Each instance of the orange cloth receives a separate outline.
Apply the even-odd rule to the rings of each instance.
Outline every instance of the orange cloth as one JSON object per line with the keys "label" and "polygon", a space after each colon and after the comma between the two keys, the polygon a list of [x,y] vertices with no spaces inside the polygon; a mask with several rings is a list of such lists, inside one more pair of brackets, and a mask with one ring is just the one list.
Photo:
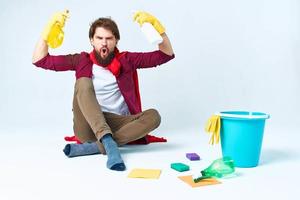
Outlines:
{"label": "orange cloth", "polygon": [[212,178],[204,179],[200,181],[197,183],[195,183],[191,175],[187,175],[189,176],[179,176],[178,178],[180,179],[191,186],[192,187],[197,187],[209,185],[220,184],[221,182],[216,179]]}

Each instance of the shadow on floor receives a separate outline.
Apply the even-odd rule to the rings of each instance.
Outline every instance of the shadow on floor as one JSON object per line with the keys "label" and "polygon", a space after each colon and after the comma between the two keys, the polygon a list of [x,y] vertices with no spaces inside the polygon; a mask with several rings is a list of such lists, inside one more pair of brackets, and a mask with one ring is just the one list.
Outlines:
{"label": "shadow on floor", "polygon": [[278,149],[264,149],[261,154],[260,163],[260,165],[266,165],[275,163],[284,162],[290,160],[300,160],[300,155],[298,152],[290,150]]}
{"label": "shadow on floor", "polygon": [[154,143],[156,144],[140,145],[126,145],[120,148],[121,154],[126,154],[147,152],[167,151],[177,150],[184,147],[184,145],[176,143]]}

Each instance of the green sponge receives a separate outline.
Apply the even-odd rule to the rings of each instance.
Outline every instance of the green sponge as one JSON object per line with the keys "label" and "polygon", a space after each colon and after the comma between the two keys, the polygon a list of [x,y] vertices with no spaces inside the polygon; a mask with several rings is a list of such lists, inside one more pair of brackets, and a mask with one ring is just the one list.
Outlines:
{"label": "green sponge", "polygon": [[171,168],[175,170],[180,172],[187,171],[191,168],[189,166],[182,163],[172,163],[171,166]]}

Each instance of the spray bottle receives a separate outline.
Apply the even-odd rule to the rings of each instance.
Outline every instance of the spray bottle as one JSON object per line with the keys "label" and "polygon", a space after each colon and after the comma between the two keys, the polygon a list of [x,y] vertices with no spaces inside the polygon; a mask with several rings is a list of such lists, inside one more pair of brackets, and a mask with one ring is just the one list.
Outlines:
{"label": "spray bottle", "polygon": [[146,37],[149,42],[154,45],[156,45],[160,44],[163,40],[163,38],[161,36],[155,29],[152,25],[152,24],[145,22],[147,23],[143,23],[141,27],[141,30]]}
{"label": "spray bottle", "polygon": [[63,42],[64,36],[64,31],[63,31],[66,19],[69,17],[69,12],[70,11],[66,10],[62,13],[58,13],[57,16],[54,16],[54,20],[56,20],[52,25],[50,28],[49,26],[50,30],[48,36],[46,40],[48,45],[52,48],[56,48],[60,46]]}
{"label": "spray bottle", "polygon": [[[146,22],[141,25],[141,30],[143,34],[144,34],[146,38],[149,42],[150,43],[154,45],[158,45],[159,44],[163,41],[163,38],[161,36],[153,26],[151,23],[147,22]],[[138,11],[132,11],[133,15],[134,14]]]}

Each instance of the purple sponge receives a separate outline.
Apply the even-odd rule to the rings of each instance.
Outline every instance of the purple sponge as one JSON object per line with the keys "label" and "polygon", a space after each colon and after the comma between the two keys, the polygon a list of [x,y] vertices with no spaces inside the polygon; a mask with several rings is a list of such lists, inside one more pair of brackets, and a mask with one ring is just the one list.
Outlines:
{"label": "purple sponge", "polygon": [[196,153],[186,153],[186,157],[190,160],[192,161],[196,160],[200,160],[200,156]]}

